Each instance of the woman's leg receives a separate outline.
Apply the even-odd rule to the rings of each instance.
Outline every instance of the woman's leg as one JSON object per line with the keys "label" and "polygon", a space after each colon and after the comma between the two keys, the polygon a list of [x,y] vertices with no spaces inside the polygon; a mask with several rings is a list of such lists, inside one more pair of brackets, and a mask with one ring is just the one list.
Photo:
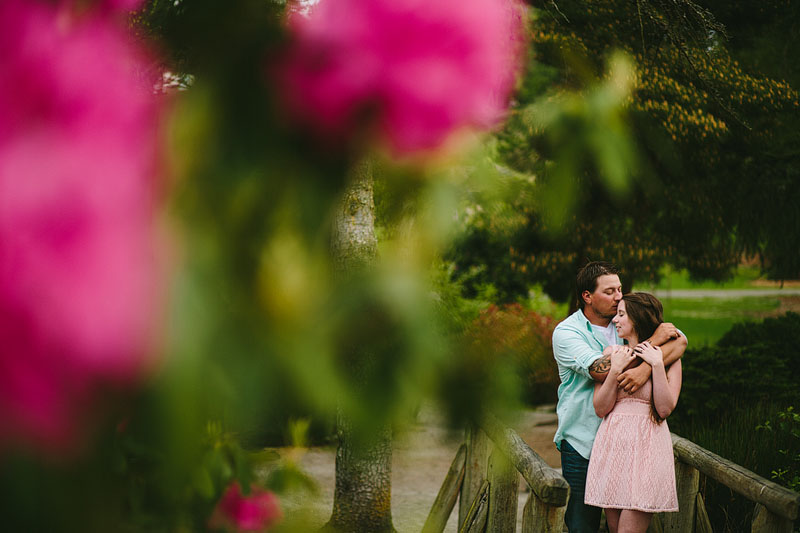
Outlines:
{"label": "woman's leg", "polygon": [[620,512],[617,533],[645,533],[649,525],[653,515],[654,514],[640,511],[626,509]]}
{"label": "woman's leg", "polygon": [[617,533],[619,524],[620,514],[620,509],[605,508],[605,514],[609,530],[612,533]]}

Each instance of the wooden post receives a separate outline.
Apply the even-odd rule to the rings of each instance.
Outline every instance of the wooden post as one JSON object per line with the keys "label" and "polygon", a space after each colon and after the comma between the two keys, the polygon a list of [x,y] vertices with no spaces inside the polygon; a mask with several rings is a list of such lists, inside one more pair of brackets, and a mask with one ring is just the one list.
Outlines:
{"label": "wooden post", "polygon": [[776,514],[771,512],[764,506],[757,503],[755,509],[751,532],[756,533],[792,533],[793,529],[793,522]]}
{"label": "wooden post", "polygon": [[544,503],[532,490],[523,510],[522,529],[522,533],[561,533],[564,529],[564,517],[567,506],[554,506]]}
{"label": "wooden post", "polygon": [[656,513],[652,518],[647,530],[646,533],[663,533],[664,531],[662,523],[662,513]]}
{"label": "wooden post", "polygon": [[489,489],[489,485],[488,481],[484,480],[477,493],[466,514],[464,524],[459,527],[459,533],[483,533],[486,523],[488,511]]}
{"label": "wooden post", "polygon": [[675,470],[679,512],[675,513],[661,513],[661,523],[664,533],[693,533],[696,509],[696,499],[699,492],[699,474],[698,470],[682,462],[676,456],[675,461]]}
{"label": "wooden post", "polygon": [[486,533],[506,533],[515,531],[517,510],[519,481],[519,474],[514,466],[506,456],[496,446],[489,459],[488,467],[489,495],[489,503]]}
{"label": "wooden post", "polygon": [[703,496],[699,491],[696,500],[695,532],[696,533],[714,533],[705,507]]}
{"label": "wooden post", "polygon": [[486,415],[481,421],[481,426],[496,444],[509,458],[534,492],[542,501],[551,505],[560,506],[566,505],[569,492],[569,485],[559,471],[552,468],[534,451],[527,445],[517,433],[492,416]]}
{"label": "wooden post", "polygon": [[461,488],[465,472],[466,445],[462,444],[459,448],[436,498],[421,533],[442,533],[446,525],[454,506]]}
{"label": "wooden post", "polygon": [[491,441],[481,429],[471,423],[466,430],[466,450],[465,471],[459,503],[459,511],[458,530],[461,531],[469,509],[478,494],[483,483],[487,478],[487,471],[488,459],[492,446]]}

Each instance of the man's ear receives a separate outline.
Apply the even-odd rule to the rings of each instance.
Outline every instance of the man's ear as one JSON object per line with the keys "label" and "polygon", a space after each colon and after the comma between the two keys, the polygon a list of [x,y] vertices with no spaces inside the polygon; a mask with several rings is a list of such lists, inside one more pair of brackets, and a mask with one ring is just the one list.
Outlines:
{"label": "man's ear", "polygon": [[591,295],[590,291],[586,290],[581,295],[583,300],[585,304],[590,304],[591,296]]}

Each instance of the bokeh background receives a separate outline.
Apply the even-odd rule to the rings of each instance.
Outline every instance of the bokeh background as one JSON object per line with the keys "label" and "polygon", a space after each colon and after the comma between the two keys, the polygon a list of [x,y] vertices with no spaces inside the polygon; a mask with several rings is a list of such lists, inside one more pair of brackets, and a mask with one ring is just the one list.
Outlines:
{"label": "bokeh background", "polygon": [[[387,430],[401,433],[423,405],[435,405],[455,431],[486,409],[506,417],[527,406],[554,403],[557,380],[550,342],[552,328],[571,311],[575,272],[589,259],[620,263],[625,288],[653,291],[664,299],[666,317],[689,335],[684,392],[670,423],[674,432],[794,490],[800,489],[800,423],[795,339],[800,328],[800,254],[800,137],[797,4],[784,0],[735,2],[699,1],[322,0],[315,2],[268,0],[5,0],[0,3],[0,488],[4,524],[12,531],[94,531],[307,530],[301,510],[288,517],[279,503],[284,494],[314,494],[314,483],[290,454],[276,454],[273,448],[337,443],[346,450],[392,445]],[[711,481],[703,488],[713,524],[734,532],[752,511]],[[335,502],[331,526],[347,515]]]}

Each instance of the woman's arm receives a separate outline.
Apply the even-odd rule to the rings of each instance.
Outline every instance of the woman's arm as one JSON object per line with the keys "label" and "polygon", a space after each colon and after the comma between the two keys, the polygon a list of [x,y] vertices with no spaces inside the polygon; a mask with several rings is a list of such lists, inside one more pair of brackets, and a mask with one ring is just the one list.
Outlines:
{"label": "woman's arm", "polygon": [[652,368],[653,392],[653,400],[657,412],[662,418],[666,418],[674,409],[677,403],[682,383],[682,369],[680,360],[675,361],[667,371],[664,366],[663,355],[660,348],[646,342],[641,345],[642,349],[640,355]]}
{"label": "woman's arm", "polygon": [[610,351],[610,370],[609,368],[607,379],[601,383],[596,383],[594,388],[593,403],[597,416],[603,418],[612,410],[616,401],[618,387],[616,379],[623,370],[635,357],[631,348],[626,346],[613,346],[606,349]]}

